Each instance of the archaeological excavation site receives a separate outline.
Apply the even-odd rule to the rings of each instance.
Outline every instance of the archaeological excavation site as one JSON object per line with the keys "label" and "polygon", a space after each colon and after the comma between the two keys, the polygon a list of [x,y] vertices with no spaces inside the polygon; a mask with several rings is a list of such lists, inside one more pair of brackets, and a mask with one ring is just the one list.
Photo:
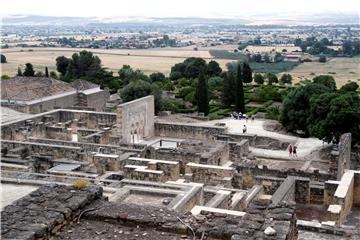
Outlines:
{"label": "archaeological excavation site", "polygon": [[[340,239],[360,239],[360,176],[359,165],[351,152],[351,133],[343,134],[337,144],[329,144],[314,138],[303,138],[273,130],[267,121],[261,118],[236,120],[228,118],[210,121],[195,116],[184,117],[163,113],[156,116],[154,110],[154,97],[150,95],[133,101],[117,105],[115,112],[102,112],[73,109],[56,109],[42,113],[21,115],[1,123],[1,239],[9,240],[62,239],[159,239],[226,239],[231,240],[274,239],[291,240]],[[298,147],[297,156],[289,156],[287,149],[290,144]],[[247,125],[247,133],[242,132],[243,124]]]}

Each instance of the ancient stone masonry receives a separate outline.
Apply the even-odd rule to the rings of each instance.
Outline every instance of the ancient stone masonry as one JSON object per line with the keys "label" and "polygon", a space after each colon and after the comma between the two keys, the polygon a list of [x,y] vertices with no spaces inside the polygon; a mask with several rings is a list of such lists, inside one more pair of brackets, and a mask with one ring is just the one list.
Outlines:
{"label": "ancient stone masonry", "polygon": [[1,239],[5,240],[24,239],[47,239],[59,231],[63,226],[67,224],[80,214],[83,208],[94,200],[100,198],[102,195],[102,188],[94,186],[88,187],[80,190],[70,187],[56,185],[42,186],[37,190],[28,195],[5,207],[1,212]]}
{"label": "ancient stone masonry", "polygon": [[138,99],[134,101],[118,105],[117,110],[117,132],[122,138],[122,142],[127,143],[135,143],[140,141],[144,138],[151,137],[154,135],[154,97],[153,95]]}
{"label": "ancient stone masonry", "polygon": [[[1,185],[12,194],[5,194],[6,206],[2,212],[2,239],[159,239],[229,239],[234,240],[247,239],[282,239],[287,240],[306,239],[305,234],[316,235],[312,239],[330,239],[320,237],[323,232],[357,238],[360,197],[360,171],[350,169],[349,158],[351,150],[351,134],[343,134],[338,145],[322,144],[320,140],[301,138],[280,133],[260,132],[258,128],[264,124],[263,120],[250,121],[257,129],[248,128],[250,133],[241,133],[239,129],[246,120],[224,119],[220,121],[209,121],[202,117],[195,119],[188,117],[178,122],[164,121],[166,117],[154,117],[154,96],[148,96],[134,101],[118,105],[115,113],[68,109],[60,109],[7,122],[1,126]],[[289,156],[286,149],[289,143],[299,145],[299,156]],[[78,105],[86,105],[89,99],[83,94]],[[315,146],[309,149],[306,141],[312,142]],[[82,188],[79,183],[90,186]]]}
{"label": "ancient stone masonry", "polygon": [[226,127],[214,126],[195,126],[190,124],[166,123],[155,122],[155,135],[163,137],[180,138],[190,139],[194,139],[210,141],[214,141],[217,139],[217,135],[220,135],[226,132]]}

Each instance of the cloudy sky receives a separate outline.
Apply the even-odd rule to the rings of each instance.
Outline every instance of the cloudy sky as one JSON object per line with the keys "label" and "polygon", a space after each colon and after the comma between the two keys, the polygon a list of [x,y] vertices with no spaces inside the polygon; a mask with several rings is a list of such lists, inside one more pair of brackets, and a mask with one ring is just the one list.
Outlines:
{"label": "cloudy sky", "polygon": [[277,13],[288,14],[297,13],[336,12],[345,12],[359,13],[360,9],[360,0],[292,0],[222,0],[3,0],[1,4],[0,15],[4,16],[18,14],[25,14],[55,16],[101,17],[130,16],[157,17],[213,17],[217,18],[226,17],[237,17],[250,16],[256,14],[272,14]]}

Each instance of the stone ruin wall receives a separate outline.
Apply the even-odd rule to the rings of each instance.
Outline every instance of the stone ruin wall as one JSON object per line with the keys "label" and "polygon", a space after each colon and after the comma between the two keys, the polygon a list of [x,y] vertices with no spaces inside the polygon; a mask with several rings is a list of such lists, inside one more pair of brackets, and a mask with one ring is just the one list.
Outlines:
{"label": "stone ruin wall", "polygon": [[346,169],[350,169],[350,165],[351,147],[351,133],[346,133],[341,135],[340,140],[338,146],[338,153],[337,172],[337,178],[340,180],[343,174]]}
{"label": "stone ruin wall", "polygon": [[165,123],[155,122],[155,136],[175,138],[194,139],[208,141],[215,141],[218,135],[224,134],[227,128],[218,126],[200,126],[189,124],[169,123]]}
{"label": "stone ruin wall", "polygon": [[154,117],[155,113],[154,100],[154,96],[150,95],[133,101],[118,105],[116,110],[117,120],[117,135],[122,137],[121,141],[125,143],[134,143],[134,135],[139,135],[141,139],[154,136]]}

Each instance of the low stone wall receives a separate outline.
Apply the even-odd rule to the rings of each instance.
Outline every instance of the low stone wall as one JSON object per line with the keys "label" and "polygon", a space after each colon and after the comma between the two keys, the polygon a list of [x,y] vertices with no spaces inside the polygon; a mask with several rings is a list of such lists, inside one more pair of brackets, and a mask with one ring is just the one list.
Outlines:
{"label": "low stone wall", "polygon": [[245,139],[244,139],[239,142],[229,142],[229,160],[240,163],[242,157],[247,156],[249,152],[249,148],[250,144],[249,145],[249,140]]}
{"label": "low stone wall", "polygon": [[210,185],[216,185],[220,184],[227,187],[231,187],[231,182],[232,178],[235,173],[235,169],[231,167],[226,167],[210,165],[190,163],[189,162],[186,166],[186,173],[185,177],[190,181],[195,182],[202,183]]}
{"label": "low stone wall", "polygon": [[165,123],[155,122],[155,135],[157,136],[175,138],[195,139],[199,140],[214,141],[217,139],[217,135],[224,134],[227,128],[218,126],[202,126],[189,124],[171,123]]}
{"label": "low stone wall", "polygon": [[257,167],[258,166],[253,167],[241,166],[237,165],[236,169],[239,174],[236,174],[234,181],[237,183],[236,187],[241,188],[247,188],[247,182],[252,183],[256,182],[256,176],[264,176],[280,178],[284,178],[284,179],[288,176],[293,176],[304,177],[310,179],[310,181],[319,181],[324,182],[330,179],[334,179],[337,177],[329,174],[323,174],[316,171],[312,173],[294,169],[282,170],[270,169],[265,166],[261,168]]}
{"label": "low stone wall", "polygon": [[83,208],[94,200],[99,199],[102,195],[102,188],[97,186],[90,186],[80,190],[78,190],[68,186],[50,185],[44,185],[35,191],[7,206],[1,212],[1,239],[5,240],[24,239],[47,239],[52,235],[56,233],[65,225],[71,221],[77,216]]}
{"label": "low stone wall", "polygon": [[60,158],[64,158],[65,157],[71,160],[83,161],[87,159],[86,155],[83,154],[80,147],[74,147],[57,145],[45,144],[35,143],[31,142],[9,141],[5,140],[1,140],[1,142],[2,148],[6,148],[9,150],[15,148],[22,147],[26,147],[29,151],[29,155],[32,153],[42,154],[46,155],[50,155],[54,157],[54,159]]}
{"label": "low stone wall", "polygon": [[[125,166],[128,165],[143,167],[142,169],[147,170],[162,171],[161,175],[159,180],[164,181],[177,180],[180,176],[180,171],[179,164],[174,161],[167,161],[154,159],[138,158],[131,157],[121,162],[121,168],[124,169],[125,177],[126,178],[141,180],[146,180],[146,173],[139,168],[129,168],[125,169]],[[144,173],[142,177],[138,174]],[[137,177],[133,176],[134,174],[138,175]]]}

